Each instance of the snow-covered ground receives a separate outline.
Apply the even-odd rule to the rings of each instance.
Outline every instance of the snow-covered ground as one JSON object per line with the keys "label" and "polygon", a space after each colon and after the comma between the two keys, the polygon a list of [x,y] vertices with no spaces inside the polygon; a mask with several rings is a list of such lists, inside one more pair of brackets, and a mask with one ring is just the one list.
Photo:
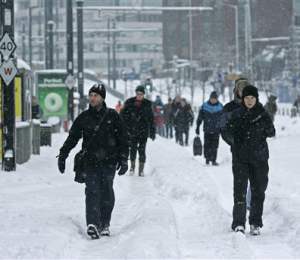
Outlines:
{"label": "snow-covered ground", "polygon": [[113,258],[125,259],[132,258],[247,258],[300,258],[300,188],[299,163],[300,121],[286,117],[276,117],[277,137],[269,140],[270,152],[270,179],[265,202],[264,225],[261,236],[255,237],[230,232],[232,203],[232,188],[231,155],[227,145],[221,141],[218,159],[220,167],[206,166],[202,157],[193,157],[191,146],[181,148],[172,140],[168,140],[158,137],[155,142],[149,141],[147,148],[148,159],[144,178],[127,175],[115,178],[116,203],[111,224],[111,236],[92,241],[85,234],[84,186],[73,182],[72,161],[74,150],[68,159],[66,172],[63,176],[58,172],[55,157],[67,134],[53,134],[53,147],[42,147],[40,156],[34,156],[28,163],[18,166],[16,172],[0,172],[0,215],[1,219],[0,238],[0,259],[69,259],[92,258],[96,259]]}

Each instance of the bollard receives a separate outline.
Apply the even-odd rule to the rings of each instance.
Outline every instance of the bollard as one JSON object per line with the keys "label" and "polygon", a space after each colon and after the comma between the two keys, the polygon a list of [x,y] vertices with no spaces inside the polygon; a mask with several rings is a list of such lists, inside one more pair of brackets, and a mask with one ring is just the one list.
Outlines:
{"label": "bollard", "polygon": [[32,147],[31,125],[27,122],[16,122],[16,162],[17,164],[21,164],[26,162],[30,159]]}
{"label": "bollard", "polygon": [[41,132],[40,124],[40,120],[34,119],[32,121],[32,153],[36,155],[39,155],[40,153],[40,130]]}
{"label": "bollard", "polygon": [[52,126],[50,124],[43,123],[40,127],[40,146],[51,146],[52,140]]}

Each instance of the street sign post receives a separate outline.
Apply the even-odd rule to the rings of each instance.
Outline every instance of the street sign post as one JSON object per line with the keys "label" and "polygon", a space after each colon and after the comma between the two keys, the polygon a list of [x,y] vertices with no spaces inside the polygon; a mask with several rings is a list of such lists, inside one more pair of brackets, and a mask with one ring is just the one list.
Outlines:
{"label": "street sign post", "polygon": [[65,83],[66,85],[69,89],[73,89],[74,85],[75,87],[76,81],[76,80],[74,76],[70,74],[66,77]]}
{"label": "street sign post", "polygon": [[1,39],[0,42],[0,52],[2,56],[5,61],[8,60],[11,54],[14,53],[15,49],[16,49],[16,45],[9,35],[8,33],[5,33]]}
{"label": "street sign post", "polygon": [[3,62],[1,66],[0,67],[0,75],[6,85],[8,86],[12,81],[15,77],[17,73],[17,69],[12,59],[10,59],[8,60]]}
{"label": "street sign post", "polygon": [[16,137],[15,114],[15,88],[14,79],[18,69],[15,66],[14,58],[13,54],[16,48],[16,44],[14,42],[14,0],[9,1],[0,1],[0,35],[0,45],[1,61],[0,74],[3,83],[2,86],[1,98],[2,102],[1,106],[3,115],[1,124],[2,136],[2,170],[7,171],[16,171]]}

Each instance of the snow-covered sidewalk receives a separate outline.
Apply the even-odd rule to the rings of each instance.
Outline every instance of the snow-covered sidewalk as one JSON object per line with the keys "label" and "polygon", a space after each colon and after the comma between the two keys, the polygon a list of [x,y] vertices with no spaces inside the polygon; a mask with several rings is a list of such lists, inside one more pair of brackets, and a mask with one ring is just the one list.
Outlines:
{"label": "snow-covered sidewalk", "polygon": [[278,258],[300,258],[300,252],[300,177],[298,171],[300,132],[300,122],[279,116],[276,122],[277,130],[277,138],[270,140],[270,179],[265,203],[264,224],[261,237],[245,236],[231,232],[232,189],[231,156],[228,147],[221,141],[218,159],[220,167],[206,166],[202,157],[193,157],[191,147],[181,147],[175,144],[173,140],[158,138],[155,142],[149,141],[147,149],[148,159],[145,178],[116,175],[115,182],[116,203],[111,224],[111,237],[105,237],[91,242],[85,233],[84,185],[73,183],[72,160],[75,150],[70,156],[67,162],[67,170],[65,175],[61,175],[57,169],[55,157],[66,135],[54,135],[53,146],[49,148],[42,148],[41,156],[35,156],[25,165],[19,166],[16,173],[0,172],[0,215],[1,219],[0,240],[0,259],[34,259],[115,258]]}

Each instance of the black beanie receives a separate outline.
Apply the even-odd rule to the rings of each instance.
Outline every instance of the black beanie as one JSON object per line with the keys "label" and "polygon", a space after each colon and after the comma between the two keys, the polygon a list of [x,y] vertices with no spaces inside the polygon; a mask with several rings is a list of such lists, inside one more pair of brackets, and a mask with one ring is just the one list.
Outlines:
{"label": "black beanie", "polygon": [[106,96],[106,91],[105,86],[103,82],[95,84],[90,88],[89,93],[89,94],[93,92],[99,94],[104,100]]}
{"label": "black beanie", "polygon": [[141,92],[145,94],[145,87],[142,85],[138,85],[135,90],[137,92]]}
{"label": "black beanie", "polygon": [[247,96],[252,96],[256,97],[257,100],[259,95],[258,93],[258,89],[256,87],[251,85],[247,85],[243,90],[242,94],[242,98],[246,97]]}
{"label": "black beanie", "polygon": [[212,91],[210,95],[210,98],[213,98],[218,99],[218,95],[216,91]]}

